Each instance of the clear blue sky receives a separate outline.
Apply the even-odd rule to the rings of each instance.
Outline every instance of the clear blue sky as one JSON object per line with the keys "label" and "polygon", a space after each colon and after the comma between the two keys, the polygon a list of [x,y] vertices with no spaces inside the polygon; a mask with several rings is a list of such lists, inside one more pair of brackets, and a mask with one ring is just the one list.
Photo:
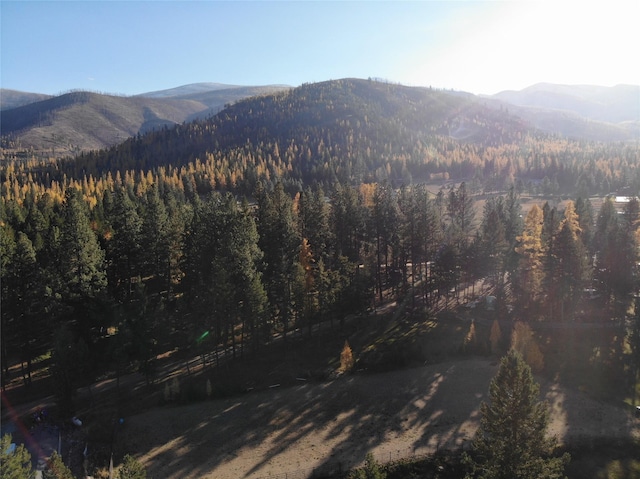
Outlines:
{"label": "clear blue sky", "polygon": [[434,86],[490,94],[506,89],[520,89],[538,82],[611,85],[622,83],[640,84],[639,39],[640,0],[598,2],[561,0],[513,1],[354,1],[257,1],[1,1],[1,87],[53,95],[71,89],[87,89],[114,93],[135,94],[199,82],[215,82],[240,85],[286,84],[292,85],[348,77],[378,77],[409,85]]}

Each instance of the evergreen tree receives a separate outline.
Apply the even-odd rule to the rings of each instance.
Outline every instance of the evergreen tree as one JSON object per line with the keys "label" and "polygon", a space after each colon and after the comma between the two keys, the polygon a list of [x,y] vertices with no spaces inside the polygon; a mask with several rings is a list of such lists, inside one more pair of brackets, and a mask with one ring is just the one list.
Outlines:
{"label": "evergreen tree", "polygon": [[481,260],[484,264],[484,272],[488,275],[491,282],[494,286],[498,287],[502,286],[506,261],[505,257],[509,244],[506,238],[505,225],[503,220],[502,201],[490,199],[485,204],[484,214],[481,231],[480,256]]}
{"label": "evergreen tree", "polygon": [[588,198],[584,199],[580,196],[576,201],[575,206],[575,210],[579,218],[579,225],[581,232],[581,239],[586,249],[592,254],[593,250],[593,233],[594,235],[593,226],[595,221],[592,204]]}
{"label": "evergreen tree", "polygon": [[22,444],[11,450],[12,438],[11,434],[4,434],[0,441],[0,478],[5,479],[35,479],[35,472],[32,467],[30,454]]}
{"label": "evergreen tree", "polygon": [[543,211],[535,204],[527,215],[522,235],[517,237],[517,245],[515,250],[519,257],[518,271],[513,282],[515,292],[521,307],[524,309],[530,308],[539,298],[542,286],[544,272],[542,268],[543,256],[542,232],[543,222]]}
{"label": "evergreen tree", "polygon": [[285,339],[292,319],[292,310],[291,305],[294,275],[299,258],[299,249],[301,241],[295,225],[291,198],[285,192],[282,184],[278,183],[271,193],[259,190],[257,195],[258,205],[258,219],[259,245],[264,254],[264,280],[274,320],[280,321]]}
{"label": "evergreen tree", "polygon": [[383,291],[384,285],[390,278],[391,260],[393,252],[395,253],[393,246],[398,233],[399,215],[396,201],[393,190],[388,184],[377,185],[374,195],[372,213],[371,217],[373,234],[376,244],[376,280],[378,292],[378,299],[382,304],[383,298]]}
{"label": "evergreen tree", "polygon": [[169,297],[172,297],[175,287],[181,282],[184,273],[181,268],[183,262],[185,251],[185,247],[184,243],[186,226],[193,212],[191,206],[183,203],[179,203],[173,196],[169,196],[166,201],[168,218],[167,225],[167,261],[165,274],[168,287]]}
{"label": "evergreen tree", "polygon": [[[267,298],[259,268],[263,255],[258,246],[259,239],[255,220],[246,201],[239,208],[233,196],[227,195],[227,207],[230,213],[229,226],[221,254],[227,257],[227,267],[229,271],[230,286],[232,291],[230,309],[233,317],[231,325],[235,327],[235,321],[239,320],[241,328],[241,347],[244,348],[245,339],[251,336],[255,351],[258,339],[258,328],[263,327],[268,304]],[[232,339],[233,354],[235,355],[235,343],[233,331],[229,331]]]}
{"label": "evergreen tree", "polygon": [[595,275],[598,282],[601,293],[608,301],[614,291],[617,278],[617,268],[620,264],[620,255],[618,250],[621,226],[612,197],[607,197],[601,207],[598,216],[593,241],[596,259],[595,260]]}
{"label": "evergreen tree", "polygon": [[85,342],[81,339],[76,339],[73,334],[66,325],[62,325],[55,333],[54,338],[52,356],[49,371],[54,381],[54,392],[58,406],[63,415],[72,414],[74,409],[74,398],[78,387],[83,381],[88,361],[89,350]]}
{"label": "evergreen tree", "polygon": [[556,208],[550,206],[546,201],[542,208],[543,214],[543,222],[541,234],[543,257],[543,291],[546,296],[546,301],[550,309],[549,318],[552,315],[554,306],[558,301],[559,297],[555,282],[557,266],[556,257],[556,237],[560,222],[559,214]]}
{"label": "evergreen tree", "polygon": [[[560,319],[564,320],[565,305],[574,306],[580,295],[588,275],[588,270],[585,250],[580,237],[581,233],[578,219],[573,202],[569,201],[566,207],[564,217],[555,241],[555,264],[553,280],[561,309]],[[568,311],[575,311],[572,306]]]}
{"label": "evergreen tree", "polygon": [[522,233],[523,227],[522,209],[519,195],[514,187],[511,187],[508,193],[503,200],[503,219],[505,234],[506,248],[504,252],[504,269],[512,276],[518,265],[519,258],[515,251],[516,239]]}
{"label": "evergreen tree", "polygon": [[62,212],[63,222],[61,226],[58,256],[60,260],[60,276],[63,299],[69,302],[98,297],[105,288],[107,284],[104,261],[105,255],[99,244],[95,233],[91,228],[86,204],[83,200],[79,191],[73,188],[67,190]]}
{"label": "evergreen tree", "polygon": [[9,323],[14,320],[14,314],[8,306],[10,298],[13,294],[13,288],[8,286],[13,284],[10,279],[11,275],[11,266],[16,245],[14,237],[15,233],[12,229],[6,222],[0,221],[0,304],[4,305],[0,309],[2,332],[0,336],[0,350],[3,374],[1,375],[2,387],[4,387],[8,381],[9,375],[9,357],[10,345],[14,344],[8,340],[9,334]]}
{"label": "evergreen tree", "polygon": [[71,471],[64,463],[61,456],[54,450],[47,464],[47,467],[43,470],[42,477],[44,479],[75,479]]}
{"label": "evergreen tree", "polygon": [[141,236],[141,242],[145,243],[142,250],[145,274],[158,278],[161,282],[163,291],[169,289],[167,274],[169,267],[169,256],[170,252],[169,243],[169,218],[164,204],[159,195],[158,190],[155,185],[147,190],[144,212],[142,217]]}
{"label": "evergreen tree", "polygon": [[638,406],[638,398],[637,394],[638,390],[638,385],[640,381],[640,298],[636,298],[634,304],[634,313],[632,320],[629,343],[631,348],[633,366],[630,370],[632,376],[630,381],[633,390],[632,397],[632,406]]}
{"label": "evergreen tree", "polygon": [[[143,223],[134,204],[129,195],[126,188],[119,188],[116,192],[110,222],[113,229],[113,236],[109,243],[108,258],[110,269],[110,286],[115,296],[120,300],[130,299],[133,292],[133,284],[141,277],[142,227]],[[146,241],[152,242],[155,240],[150,238]]]}
{"label": "evergreen tree", "polygon": [[300,196],[298,216],[299,222],[299,232],[303,238],[307,238],[311,250],[315,252],[317,259],[321,256],[325,259],[330,256],[329,247],[331,243],[331,231],[329,225],[329,208],[325,201],[324,192],[321,187],[317,187],[313,190],[310,188],[305,189]]}
{"label": "evergreen tree", "polygon": [[512,350],[501,361],[499,371],[492,381],[489,389],[490,403],[481,403],[481,424],[473,443],[472,455],[465,454],[464,461],[468,468],[467,478],[490,479],[547,479],[562,478],[564,467],[568,462],[570,456],[554,457],[553,453],[557,443],[556,439],[546,437],[549,415],[547,404],[538,400],[539,386],[534,380],[531,370],[518,353]]}
{"label": "evergreen tree", "polygon": [[475,210],[473,200],[466,187],[465,182],[462,182],[456,191],[453,187],[449,193],[447,208],[450,222],[449,227],[449,236],[459,251],[463,251],[472,237],[472,233],[475,226]]}
{"label": "evergreen tree", "polygon": [[356,189],[348,185],[341,185],[336,185],[332,199],[331,220],[331,229],[334,233],[335,239],[335,245],[333,249],[335,253],[336,257],[344,256],[354,263],[360,262],[361,256],[361,247],[365,236],[366,213],[360,197]]}
{"label": "evergreen tree", "polygon": [[48,291],[44,283],[44,276],[37,261],[35,252],[31,241],[25,233],[19,231],[12,260],[7,266],[6,278],[12,286],[8,290],[3,302],[3,312],[7,317],[5,335],[13,330],[18,333],[17,341],[20,345],[21,353],[20,358],[27,363],[26,371],[23,371],[25,384],[29,385],[31,381],[31,363],[34,352],[34,344],[43,339],[42,328],[44,328],[43,319],[46,312],[48,303],[47,299]]}

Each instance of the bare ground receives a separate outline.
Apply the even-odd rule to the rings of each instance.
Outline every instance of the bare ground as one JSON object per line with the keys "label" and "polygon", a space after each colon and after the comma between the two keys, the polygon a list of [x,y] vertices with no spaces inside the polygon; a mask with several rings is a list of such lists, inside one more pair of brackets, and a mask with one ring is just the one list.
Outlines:
{"label": "bare ground", "polygon": [[[358,374],[323,383],[305,383],[295,387],[258,391],[230,399],[209,401],[187,406],[157,408],[128,419],[117,439],[123,449],[137,455],[154,478],[222,478],[307,477],[313,471],[344,469],[360,464],[369,451],[382,461],[417,454],[431,453],[441,448],[457,449],[468,445],[478,425],[480,402],[487,399],[488,386],[498,367],[497,363],[482,358],[443,362],[439,364],[378,374]],[[592,399],[580,392],[566,389],[538,378],[542,383],[542,394],[549,402],[552,415],[549,431],[563,442],[640,437],[640,420],[633,417],[630,410]]]}

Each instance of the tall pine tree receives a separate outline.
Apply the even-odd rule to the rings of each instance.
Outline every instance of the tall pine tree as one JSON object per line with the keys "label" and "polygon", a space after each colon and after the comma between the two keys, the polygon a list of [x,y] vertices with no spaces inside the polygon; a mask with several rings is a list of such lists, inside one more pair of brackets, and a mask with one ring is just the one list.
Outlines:
{"label": "tall pine tree", "polygon": [[464,462],[468,468],[467,479],[559,479],[564,477],[563,472],[565,464],[570,460],[568,454],[558,457],[553,456],[557,441],[545,435],[549,419],[548,405],[538,400],[539,388],[533,377],[530,368],[516,351],[511,350],[502,360],[497,374],[490,384],[490,403],[482,403],[480,408],[481,416],[481,424],[473,443],[473,452],[469,455],[465,453]]}

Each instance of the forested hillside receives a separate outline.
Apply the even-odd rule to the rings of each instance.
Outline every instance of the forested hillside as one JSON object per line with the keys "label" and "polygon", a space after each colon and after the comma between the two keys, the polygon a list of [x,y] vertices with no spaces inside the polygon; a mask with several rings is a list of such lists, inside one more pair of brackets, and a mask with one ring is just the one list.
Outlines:
{"label": "forested hillside", "polygon": [[225,105],[248,97],[273,93],[290,88],[283,85],[241,86],[200,83],[173,89],[134,96],[121,96],[85,91],[72,91],[54,97],[2,89],[0,93],[2,98],[1,125],[3,158],[61,158],[116,145],[130,137],[164,127],[169,127],[198,118],[207,118],[222,110]]}
{"label": "forested hillside", "polygon": [[[201,194],[214,190],[224,190],[251,196],[259,180],[271,184],[281,180],[290,194],[315,181],[330,190],[335,182],[356,184],[386,180],[393,186],[443,179],[465,180],[474,191],[504,189],[514,184],[520,192],[554,194],[562,193],[603,194],[629,187],[637,191],[640,185],[638,144],[581,142],[558,138],[537,132],[521,120],[502,111],[486,107],[477,100],[453,96],[443,92],[361,80],[342,80],[303,86],[283,93],[241,101],[208,120],[198,121],[132,138],[108,150],[81,155],[72,161],[56,161],[50,164],[32,161],[27,168],[34,182],[52,188],[60,194],[70,182],[87,180],[98,183],[109,175],[157,176],[160,182],[169,179]],[[9,175],[10,191],[22,186],[23,174]]]}
{"label": "forested hillside", "polygon": [[[2,264],[2,364],[6,381],[10,363],[22,360],[25,385],[31,381],[31,362],[37,355],[52,351],[52,370],[61,407],[71,408],[75,388],[105,373],[119,374],[134,366],[152,380],[156,355],[176,348],[202,354],[226,350],[227,357],[258,356],[268,342],[302,330],[312,336],[318,323],[330,323],[393,299],[408,298],[425,310],[460,296],[480,280],[494,288],[502,318],[516,311],[520,317],[559,322],[578,317],[584,290],[596,290],[603,304],[615,304],[635,291],[640,204],[635,200],[617,206],[608,198],[596,212],[587,195],[620,189],[637,196],[640,185],[637,145],[580,143],[539,134],[517,118],[475,102],[436,91],[361,80],[342,80],[304,86],[287,92],[241,101],[210,119],[140,135],[110,149],[63,161],[7,161],[2,174],[0,213]],[[522,212],[522,193],[547,194],[550,203]],[[559,207],[552,197],[561,193],[576,199]],[[439,183],[429,192],[424,182]]]}

